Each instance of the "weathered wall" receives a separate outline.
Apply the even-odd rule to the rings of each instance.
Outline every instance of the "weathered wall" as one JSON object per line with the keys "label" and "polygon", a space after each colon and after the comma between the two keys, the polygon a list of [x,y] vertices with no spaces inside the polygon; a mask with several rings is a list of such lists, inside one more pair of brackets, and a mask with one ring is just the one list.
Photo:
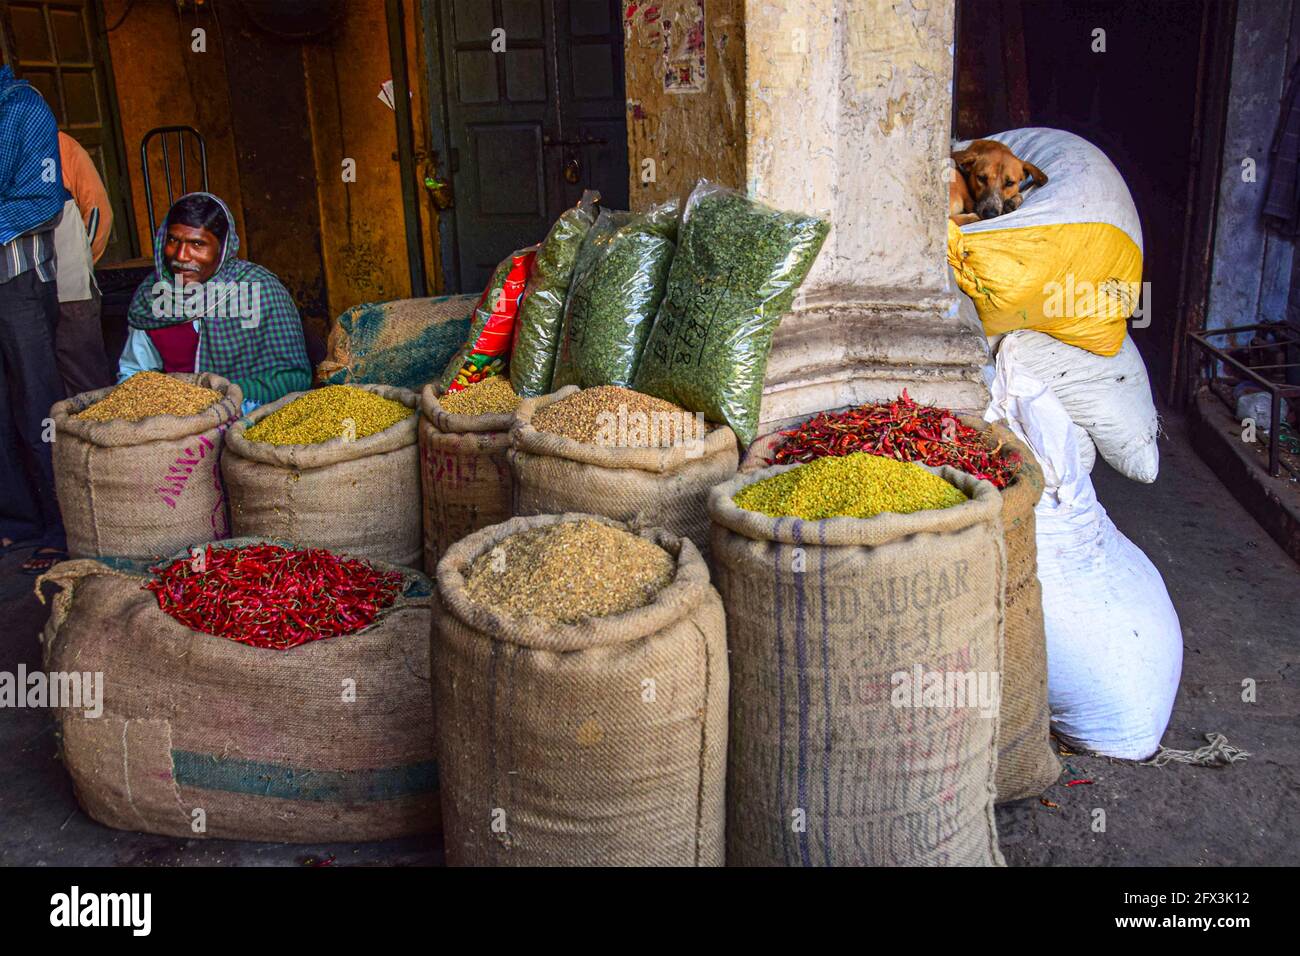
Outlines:
{"label": "weathered wall", "polygon": [[946,182],[940,172],[949,151],[954,6],[951,0],[921,0],[903,5],[886,0],[808,0],[796,6],[764,0],[748,0],[746,5],[747,55],[747,148],[746,181],[751,195],[780,207],[829,215],[834,226],[805,289],[850,286],[939,291],[946,287]]}
{"label": "weathered wall", "polygon": [[[1232,73],[1226,126],[1207,327],[1218,328],[1284,319],[1290,287],[1293,243],[1265,229],[1261,216],[1270,172],[1269,150],[1279,116],[1279,106],[1288,67],[1299,54],[1300,33],[1291,25],[1300,12],[1293,0],[1240,0],[1234,41]],[[1243,181],[1243,159],[1255,160],[1254,181]]]}
{"label": "weathered wall", "polygon": [[[136,2],[125,20],[108,37],[141,255],[151,255],[152,241],[149,230],[139,151],[142,135],[151,128],[167,125],[190,125],[202,132],[207,146],[210,190],[227,201],[237,220],[241,237],[245,235],[242,198],[236,163],[230,104],[220,33],[209,13],[179,17],[174,5]],[[158,219],[165,215],[165,189],[161,159],[155,151],[151,168]],[[103,0],[103,23],[116,24],[126,9],[128,0]],[[191,31],[197,26],[206,29],[206,52],[193,52]],[[197,162],[188,168],[196,183]]]}
{"label": "weathered wall", "polygon": [[[705,15],[705,77],[702,90],[690,92],[665,91],[665,22],[686,25],[701,0],[669,0],[657,4],[624,0],[624,21],[630,205],[636,210],[688,191],[698,178],[705,177],[733,187],[744,186],[745,37],[744,0],[703,0]],[[678,38],[683,27],[669,26],[669,58],[683,50]],[[642,162],[654,159],[654,182],[642,182]]]}

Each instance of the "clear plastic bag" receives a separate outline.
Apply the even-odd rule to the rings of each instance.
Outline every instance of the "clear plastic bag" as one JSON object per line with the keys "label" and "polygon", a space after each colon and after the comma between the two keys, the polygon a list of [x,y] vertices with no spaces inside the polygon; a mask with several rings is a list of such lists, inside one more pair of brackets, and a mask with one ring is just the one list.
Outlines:
{"label": "clear plastic bag", "polygon": [[606,385],[632,387],[637,365],[663,296],[675,248],[678,202],[672,200],[639,214],[602,209],[579,254],[570,286],[552,390],[571,384],[587,387]]}
{"label": "clear plastic bag", "polygon": [[710,420],[730,425],[744,446],[752,442],[757,429],[762,391],[773,333],[811,267],[829,230],[829,223],[814,216],[782,212],[750,200],[738,192],[701,179],[687,199],[679,224],[677,249],[668,276],[666,292],[638,365],[633,388],[704,414]]}
{"label": "clear plastic bag", "polygon": [[567,295],[580,248],[595,219],[595,208],[600,193],[588,190],[577,205],[567,210],[556,220],[539,249],[518,314],[510,363],[510,379],[516,393],[526,398],[541,395],[550,391]]}

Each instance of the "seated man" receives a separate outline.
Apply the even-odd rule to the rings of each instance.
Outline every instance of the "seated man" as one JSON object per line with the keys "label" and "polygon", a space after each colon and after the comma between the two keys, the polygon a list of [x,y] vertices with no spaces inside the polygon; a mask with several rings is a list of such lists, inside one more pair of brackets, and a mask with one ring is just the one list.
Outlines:
{"label": "seated man", "polygon": [[155,273],[138,286],[128,312],[129,334],[119,365],[118,382],[139,371],[212,372],[237,384],[243,393],[245,411],[310,387],[311,373],[300,316],[288,291],[270,271],[236,256],[239,244],[233,217],[223,202],[212,194],[197,192],[182,196],[172,207],[154,239]]}

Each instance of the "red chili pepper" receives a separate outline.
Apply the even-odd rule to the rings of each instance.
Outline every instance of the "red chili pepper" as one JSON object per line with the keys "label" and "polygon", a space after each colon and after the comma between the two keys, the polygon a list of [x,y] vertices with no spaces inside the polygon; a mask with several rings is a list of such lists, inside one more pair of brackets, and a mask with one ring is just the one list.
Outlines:
{"label": "red chili pepper", "polygon": [[254,646],[284,650],[322,638],[352,633],[372,624],[382,609],[392,605],[402,584],[401,572],[380,572],[362,560],[340,558],[323,549],[292,550],[273,545],[256,545],[238,549],[209,549],[203,572],[194,570],[188,558],[154,570],[158,577],[144,585],[156,595],[161,609],[188,627]]}

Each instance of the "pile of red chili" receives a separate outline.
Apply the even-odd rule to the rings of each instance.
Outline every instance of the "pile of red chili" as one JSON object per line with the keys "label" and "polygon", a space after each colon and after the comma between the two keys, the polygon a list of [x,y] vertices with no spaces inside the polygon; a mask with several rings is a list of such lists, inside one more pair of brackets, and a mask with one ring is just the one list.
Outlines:
{"label": "pile of red chili", "polygon": [[154,569],[158,576],[143,586],[155,594],[162,610],[189,628],[252,646],[283,650],[316,640],[352,633],[372,624],[381,609],[392,605],[402,585],[402,573],[378,571],[363,560],[339,557],[324,549],[291,549],[267,544],[226,549],[208,546],[202,554],[177,560],[166,568]]}
{"label": "pile of red chili", "polygon": [[846,455],[859,451],[908,462],[920,462],[932,466],[948,465],[981,479],[987,479],[1001,490],[1012,482],[1021,464],[1019,455],[1013,452],[1003,453],[1000,444],[995,446],[979,430],[961,423],[950,410],[915,403],[904,390],[901,398],[887,404],[868,404],[838,413],[822,412],[797,428],[784,432],[768,464],[804,463],[821,457]]}

